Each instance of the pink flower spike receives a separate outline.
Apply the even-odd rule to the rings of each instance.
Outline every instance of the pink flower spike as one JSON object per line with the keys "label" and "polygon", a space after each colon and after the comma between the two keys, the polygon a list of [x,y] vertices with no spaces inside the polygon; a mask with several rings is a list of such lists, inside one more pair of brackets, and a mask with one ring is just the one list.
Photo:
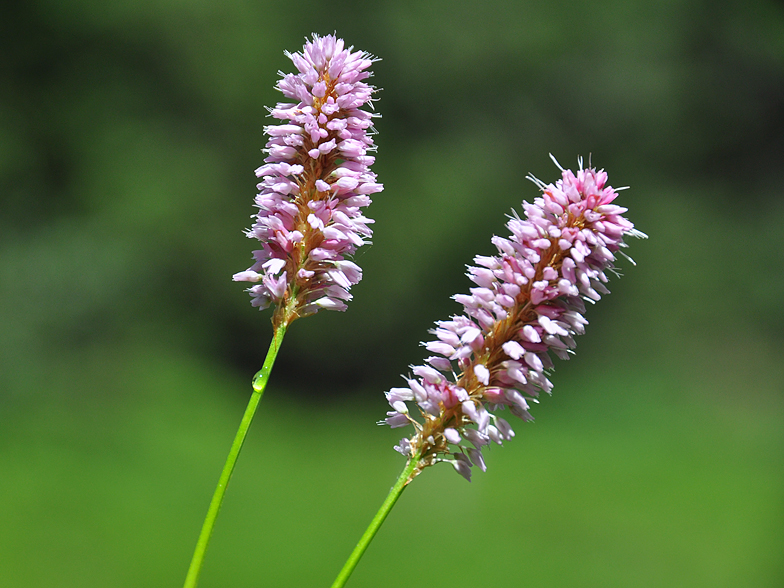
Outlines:
{"label": "pink flower spike", "polygon": [[[297,73],[283,75],[276,86],[290,102],[279,104],[269,112],[282,123],[265,127],[267,137],[265,164],[257,169],[259,193],[255,199],[259,210],[248,236],[259,240],[263,245],[255,254],[255,262],[249,270],[235,274],[233,280],[259,282],[249,290],[253,305],[262,309],[272,305],[277,307],[272,323],[289,325],[295,319],[323,310],[346,310],[347,290],[361,280],[362,270],[349,260],[360,246],[369,242],[372,232],[368,225],[373,222],[361,213],[371,203],[369,195],[383,190],[370,168],[375,159],[367,153],[374,150],[372,120],[379,115],[362,108],[372,104],[375,88],[365,81],[372,75],[369,69],[375,59],[370,54],[345,47],[345,43],[333,35],[314,35],[305,44],[302,52],[285,54],[292,60]],[[279,275],[288,276],[288,282],[282,283]]]}
{"label": "pink flower spike", "polygon": [[[523,203],[524,217],[514,216],[507,222],[510,238],[493,237],[497,255],[475,257],[476,267],[468,267],[467,276],[476,285],[469,293],[452,297],[463,306],[463,314],[437,323],[433,333],[437,339],[423,344],[435,356],[427,359],[429,365],[411,367],[415,377],[406,380],[424,421],[411,420],[407,406],[397,414],[414,422],[415,433],[395,448],[405,447],[404,455],[418,460],[410,479],[438,461],[448,461],[469,481],[473,464],[485,471],[485,462],[479,447],[492,441],[499,444],[515,436],[508,422],[490,412],[505,407],[524,421],[532,420],[529,409],[541,392],[550,392],[553,386],[547,375],[553,365],[551,355],[567,358],[574,346],[574,337],[585,330],[584,301],[595,301],[608,292],[604,285],[625,237],[646,237],[620,214],[626,210],[611,203],[617,196],[603,171],[581,168],[576,173],[562,169],[561,179],[549,186],[531,177],[543,193],[531,203]],[[386,420],[397,425],[400,418]],[[454,444],[461,452],[452,452]]]}

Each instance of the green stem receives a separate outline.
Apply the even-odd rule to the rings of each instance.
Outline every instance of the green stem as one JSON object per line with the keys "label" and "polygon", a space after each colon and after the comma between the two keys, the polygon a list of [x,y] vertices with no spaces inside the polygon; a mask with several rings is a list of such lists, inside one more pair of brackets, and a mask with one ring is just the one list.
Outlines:
{"label": "green stem", "polygon": [[419,462],[419,456],[417,455],[411,458],[384,501],[338,575],[331,588],[342,588],[347,581],[382,524],[409,482],[409,477]]}
{"label": "green stem", "polygon": [[219,479],[215,492],[209,506],[186,578],[184,588],[196,588],[210,538],[231,476],[259,402],[264,392],[271,371],[286,331],[285,324],[276,329],[262,368],[254,377],[252,382],[253,392],[238,429]]}

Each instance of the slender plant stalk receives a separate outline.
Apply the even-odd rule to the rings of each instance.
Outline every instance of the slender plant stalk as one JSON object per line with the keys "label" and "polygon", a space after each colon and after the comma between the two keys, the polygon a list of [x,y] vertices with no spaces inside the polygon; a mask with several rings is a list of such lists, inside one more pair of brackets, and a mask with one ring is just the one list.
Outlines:
{"label": "slender plant stalk", "polygon": [[238,429],[219,479],[215,492],[209,506],[186,578],[184,588],[196,588],[198,581],[205,555],[216,520],[220,510],[225,493],[254,415],[265,389],[271,371],[286,331],[286,322],[276,328],[262,368],[254,377],[252,382],[253,392]]}
{"label": "slender plant stalk", "polygon": [[385,500],[349,557],[333,584],[330,588],[342,588],[347,581],[382,524],[409,482],[409,477],[419,462],[419,456],[415,455],[410,460],[391,489]]}

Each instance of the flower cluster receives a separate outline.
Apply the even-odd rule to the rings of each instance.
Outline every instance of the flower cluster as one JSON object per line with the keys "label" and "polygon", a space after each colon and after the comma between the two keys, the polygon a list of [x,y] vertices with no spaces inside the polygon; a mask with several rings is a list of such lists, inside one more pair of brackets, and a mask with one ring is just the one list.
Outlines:
{"label": "flower cluster", "polygon": [[[466,274],[476,286],[468,294],[453,297],[464,307],[464,314],[435,324],[435,341],[423,344],[434,355],[426,359],[427,365],[412,367],[413,376],[407,378],[408,387],[391,389],[386,395],[392,409],[384,422],[395,428],[413,423],[416,432],[394,448],[419,463],[410,478],[437,461],[449,461],[461,475],[470,480],[472,464],[485,471],[482,448],[492,442],[499,444],[515,435],[508,421],[493,413],[507,406],[513,415],[530,421],[529,402],[535,402],[541,390],[549,393],[553,387],[546,374],[552,363],[549,352],[566,360],[575,346],[574,336],[585,332],[584,301],[595,302],[608,291],[605,286],[619,248],[625,247],[624,236],[644,237],[622,214],[627,210],[612,203],[618,194],[608,185],[606,172],[583,168],[580,160],[578,173],[562,169],[562,179],[549,186],[530,176],[544,193],[531,204],[523,202],[525,218],[514,215],[507,224],[511,237],[491,239],[499,253],[494,256],[477,256]],[[408,402],[416,401],[423,423],[411,417]]]}
{"label": "flower cluster", "polygon": [[265,164],[256,170],[259,193],[254,201],[259,211],[247,236],[261,241],[261,249],[252,252],[255,262],[248,270],[234,274],[233,280],[257,283],[249,289],[253,305],[263,309],[274,303],[283,314],[275,319],[287,324],[299,317],[315,313],[320,309],[345,310],[350,288],[361,280],[362,270],[348,258],[371,237],[370,220],[360,210],[370,204],[370,195],[384,189],[369,168],[375,158],[367,153],[374,150],[372,120],[375,114],[360,108],[371,103],[375,88],[364,82],[371,74],[368,69],[375,59],[367,53],[344,47],[344,41],[331,35],[320,37],[314,34],[301,53],[287,54],[300,73],[283,75],[276,87],[292,102],[279,104],[269,113],[284,124],[268,126]]}

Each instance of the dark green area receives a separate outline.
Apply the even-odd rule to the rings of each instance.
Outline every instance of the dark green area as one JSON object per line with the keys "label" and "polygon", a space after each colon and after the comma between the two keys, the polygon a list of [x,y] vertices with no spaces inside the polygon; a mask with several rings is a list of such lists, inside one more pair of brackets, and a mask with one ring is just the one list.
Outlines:
{"label": "dark green area", "polygon": [[428,328],[459,309],[448,297],[470,287],[462,272],[475,254],[490,254],[490,235],[504,233],[504,215],[537,194],[527,172],[549,182],[558,177],[548,152],[568,167],[582,154],[607,171],[634,223],[652,238],[631,244],[624,278],[610,285],[614,293],[587,312],[591,323],[572,362],[556,364],[554,395],[534,408],[535,424],[516,423],[517,438],[487,453],[488,471],[467,484],[446,466],[432,468],[405,491],[348,586],[771,587],[784,584],[784,244],[781,160],[784,149],[784,10],[775,2],[442,2],[183,2],[33,1],[0,8],[0,497],[0,588],[181,586],[207,504],[271,335],[268,312],[255,311],[231,274],[247,268],[253,243],[241,234],[249,225],[267,106],[275,105],[277,70],[292,70],[282,51],[299,51],[307,34],[336,32],[349,43],[383,58],[373,68],[380,91],[376,172],[386,188],[367,212],[376,221],[374,244],[357,255],[366,275],[346,313],[323,313],[291,326],[218,522],[200,586],[328,586],[404,465],[391,447],[403,433],[374,425],[386,410],[383,391],[400,384],[399,374],[424,357]]}

